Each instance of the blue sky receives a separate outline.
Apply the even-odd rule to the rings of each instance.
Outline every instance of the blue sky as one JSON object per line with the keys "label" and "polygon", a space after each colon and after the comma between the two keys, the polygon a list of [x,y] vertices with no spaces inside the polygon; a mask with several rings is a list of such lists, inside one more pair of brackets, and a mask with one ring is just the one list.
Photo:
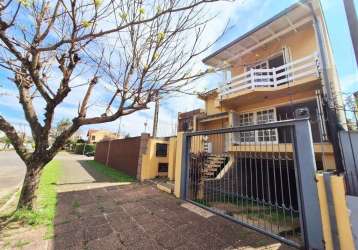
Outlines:
{"label": "blue sky", "polygon": [[[216,3],[212,8],[219,12],[219,16],[210,26],[205,35],[209,41],[215,39],[230,17],[230,28],[226,35],[208,52],[208,54],[231,41],[296,2],[293,0],[238,0],[233,3],[227,2]],[[358,90],[358,70],[355,62],[354,55],[346,19],[344,15],[343,0],[322,0],[322,4],[327,24],[337,68],[343,92],[346,93],[351,93]],[[177,117],[177,113],[187,111],[196,108],[203,108],[203,102],[199,101],[195,96],[181,96],[163,100],[161,104],[159,119],[160,135],[167,135],[172,133]],[[116,131],[121,123],[121,130],[132,135],[137,135],[144,131],[144,123],[148,122],[147,131],[151,131],[152,122],[153,106],[151,104],[151,109],[146,111],[142,111],[112,123],[92,126],[95,128],[106,128]],[[5,97],[0,97],[0,114],[4,115],[7,119],[13,122],[24,122],[23,113],[16,99],[10,96]],[[211,88],[217,86],[219,80],[218,76],[210,76],[197,83],[199,90]],[[65,104],[56,117],[57,121],[63,117],[69,117],[75,110],[77,106],[70,102]],[[9,89],[13,89],[10,82],[6,81],[6,76],[2,73],[0,77],[2,87]],[[87,132],[88,127],[82,128],[83,133]],[[358,5],[358,0],[354,0],[357,7]]]}

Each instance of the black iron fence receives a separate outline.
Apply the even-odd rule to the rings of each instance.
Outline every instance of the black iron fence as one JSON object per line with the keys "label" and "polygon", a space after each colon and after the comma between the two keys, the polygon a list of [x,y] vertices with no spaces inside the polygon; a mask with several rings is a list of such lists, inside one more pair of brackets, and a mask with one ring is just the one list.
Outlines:
{"label": "black iron fence", "polygon": [[338,132],[339,144],[341,152],[341,159],[344,171],[346,187],[346,191],[348,195],[358,196],[358,117],[358,109],[353,106],[349,107],[343,106],[345,107],[335,107],[334,111],[340,119],[340,127]]}
{"label": "black iron fence", "polygon": [[185,177],[183,183],[183,198],[223,216],[297,247],[315,247],[319,250],[322,246],[322,233],[315,175],[316,168],[313,144],[308,118],[299,120],[290,120],[251,126],[205,131],[192,132],[185,135],[185,147],[183,173]]}

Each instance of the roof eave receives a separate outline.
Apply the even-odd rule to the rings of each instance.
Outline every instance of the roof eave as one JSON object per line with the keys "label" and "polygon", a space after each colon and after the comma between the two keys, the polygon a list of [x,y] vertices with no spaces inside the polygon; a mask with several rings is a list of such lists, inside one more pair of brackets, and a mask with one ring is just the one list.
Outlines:
{"label": "roof eave", "polygon": [[203,59],[202,61],[204,64],[208,64],[208,61],[216,56],[225,50],[231,47],[239,42],[244,39],[255,33],[257,31],[272,23],[277,19],[284,16],[285,15],[301,5],[302,4],[307,2],[309,0],[300,0],[277,14],[271,18],[252,29],[239,37],[221,48],[217,50]]}

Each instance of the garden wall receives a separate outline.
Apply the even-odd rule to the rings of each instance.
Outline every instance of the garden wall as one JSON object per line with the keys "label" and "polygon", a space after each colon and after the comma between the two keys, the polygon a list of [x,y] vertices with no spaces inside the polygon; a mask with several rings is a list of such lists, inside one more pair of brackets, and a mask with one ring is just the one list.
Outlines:
{"label": "garden wall", "polygon": [[96,149],[95,160],[113,168],[121,171],[133,177],[137,177],[137,172],[140,153],[141,137],[135,137],[101,142],[97,143]]}

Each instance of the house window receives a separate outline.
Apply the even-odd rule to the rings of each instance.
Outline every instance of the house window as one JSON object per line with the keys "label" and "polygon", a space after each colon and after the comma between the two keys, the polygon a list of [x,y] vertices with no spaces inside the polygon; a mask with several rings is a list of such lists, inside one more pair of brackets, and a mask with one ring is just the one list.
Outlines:
{"label": "house window", "polygon": [[[257,124],[263,124],[275,121],[275,113],[274,109],[269,109],[271,110],[266,110],[257,112],[256,114]],[[277,141],[277,129],[273,129],[269,130],[261,130],[257,131],[257,141],[262,142],[273,141]]]}
{"label": "house window", "polygon": [[[269,109],[267,110],[263,110],[255,112],[245,113],[239,115],[239,126],[244,126],[258,124],[263,124],[271,122],[276,121],[276,114],[275,109]],[[240,143],[244,143],[265,142],[277,142],[277,129],[271,129],[269,130],[261,130],[244,132],[240,132]]]}
{"label": "house window", "polygon": [[168,171],[168,163],[159,163],[158,166],[158,172],[161,173],[167,173]]}
{"label": "house window", "polygon": [[95,140],[95,136],[91,136],[91,140],[95,141],[93,140]]}
{"label": "house window", "polygon": [[[274,83],[273,72],[266,71],[261,71],[259,70],[267,69],[271,69],[275,68],[278,70],[275,70],[276,74],[276,75],[280,75],[276,78],[277,81],[281,81],[280,84],[283,84],[288,82],[284,81],[287,77],[284,73],[286,69],[287,68],[282,68],[281,66],[285,64],[285,59],[283,51],[273,55],[268,58],[257,63],[253,65],[248,66],[246,69],[247,72],[251,70],[251,69],[258,70],[254,72],[255,76],[255,82],[260,83],[258,82],[263,82],[267,83],[272,82],[272,84]],[[258,85],[262,87],[266,85]]]}
{"label": "house window", "polygon": [[156,146],[156,156],[159,157],[166,157],[167,155],[167,144],[163,143],[157,143]]}
{"label": "house window", "polygon": [[[239,126],[243,126],[254,125],[254,113],[243,113],[245,114],[240,114],[239,119]],[[255,133],[254,131],[251,131],[247,132],[240,132],[240,142],[244,142],[242,143],[249,142],[254,142],[255,140]]]}

